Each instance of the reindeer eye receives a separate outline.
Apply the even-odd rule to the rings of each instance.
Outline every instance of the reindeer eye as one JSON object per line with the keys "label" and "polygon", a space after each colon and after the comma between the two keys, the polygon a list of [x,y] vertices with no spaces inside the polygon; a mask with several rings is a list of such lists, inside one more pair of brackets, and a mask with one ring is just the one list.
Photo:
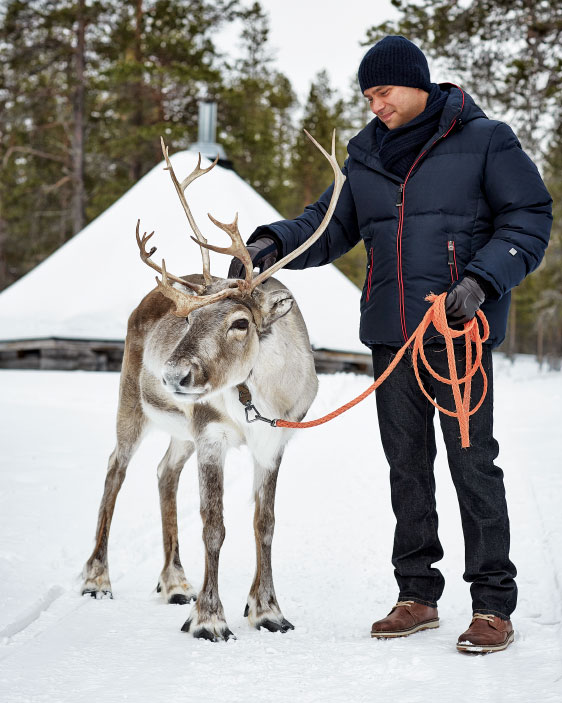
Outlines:
{"label": "reindeer eye", "polygon": [[231,325],[230,329],[234,329],[247,330],[249,326],[249,321],[245,318],[241,318],[236,320],[231,324]]}

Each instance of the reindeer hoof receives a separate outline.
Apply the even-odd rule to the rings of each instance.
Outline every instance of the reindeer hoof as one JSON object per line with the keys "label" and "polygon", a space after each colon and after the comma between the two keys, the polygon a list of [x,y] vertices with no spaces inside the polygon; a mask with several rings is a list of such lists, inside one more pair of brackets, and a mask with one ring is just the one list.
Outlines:
{"label": "reindeer hoof", "polygon": [[164,598],[168,604],[184,605],[197,600],[197,592],[186,580],[184,575],[180,582],[176,579],[170,580],[164,580],[160,578],[156,587],[156,592]]}
{"label": "reindeer hoof", "polygon": [[89,595],[95,599],[105,599],[103,598],[113,599],[113,593],[109,590],[84,589],[82,592],[82,595]]}
{"label": "reindeer hoof", "polygon": [[249,604],[246,604],[244,611],[244,617],[248,617],[249,609]]}
{"label": "reindeer hoof", "polygon": [[218,640],[217,636],[209,630],[203,627],[193,632],[193,637],[200,639],[208,640],[213,642],[217,642]]}
{"label": "reindeer hoof", "polygon": [[185,605],[190,603],[193,600],[197,600],[195,595],[188,597],[183,594],[177,593],[172,595],[168,601],[169,604]]}
{"label": "reindeer hoof", "polygon": [[280,622],[267,619],[261,621],[256,627],[256,629],[260,629],[263,627],[270,632],[280,632],[285,633],[289,630],[295,630],[294,626],[287,620],[284,617]]}
{"label": "reindeer hoof", "polygon": [[210,641],[217,642],[221,639],[225,641],[234,640],[238,639],[236,637],[228,627],[221,631],[218,635],[206,628],[204,627],[198,629],[193,632],[193,638],[205,639]]}
{"label": "reindeer hoof", "polygon": [[238,639],[225,624],[225,628],[212,630],[205,626],[199,626],[191,630],[191,627],[193,623],[193,618],[189,617],[180,630],[184,632],[190,632],[194,638],[205,639],[214,642],[218,642],[220,638],[225,641]]}

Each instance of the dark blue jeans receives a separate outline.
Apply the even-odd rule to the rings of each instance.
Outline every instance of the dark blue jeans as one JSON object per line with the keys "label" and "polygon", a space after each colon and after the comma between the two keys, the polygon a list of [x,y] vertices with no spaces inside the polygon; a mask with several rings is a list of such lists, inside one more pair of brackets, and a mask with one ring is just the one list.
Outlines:
{"label": "dark blue jeans", "polygon": [[[382,443],[390,468],[391,497],[396,523],[392,561],[399,588],[399,598],[435,606],[443,591],[444,579],[440,571],[432,565],[444,556],[439,539],[435,495],[434,462],[436,454],[434,423],[435,408],[420,391],[413,371],[411,353],[407,352],[392,374],[376,391],[377,410]],[[484,344],[483,365],[488,377],[488,391],[484,403],[470,419],[470,447],[462,449],[457,419],[439,413],[451,473],[458,497],[465,545],[465,581],[469,582],[474,612],[490,613],[509,620],[517,601],[516,570],[509,558],[510,533],[502,470],[494,464],[500,448],[493,436],[493,373],[491,348]],[[445,409],[455,410],[451,387],[437,381],[428,373],[420,359],[419,367],[426,391]],[[425,347],[428,361],[440,376],[450,377],[445,344]],[[375,377],[381,376],[398,349],[376,344],[372,350]],[[473,378],[471,408],[481,398],[482,377],[479,371]],[[459,378],[464,377],[465,346],[455,346]]]}

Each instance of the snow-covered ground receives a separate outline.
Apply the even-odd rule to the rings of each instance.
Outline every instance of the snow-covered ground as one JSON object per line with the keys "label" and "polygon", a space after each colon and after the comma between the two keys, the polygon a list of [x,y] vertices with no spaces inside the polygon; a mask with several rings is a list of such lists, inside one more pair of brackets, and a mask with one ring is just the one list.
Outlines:
{"label": "snow-covered ground", "polygon": [[[115,599],[98,601],[79,595],[79,573],[91,550],[107,457],[112,450],[118,374],[0,371],[0,700],[4,703],[69,702],[245,701],[307,703],[315,701],[512,701],[553,703],[562,701],[561,609],[562,551],[560,420],[562,374],[540,372],[531,359],[519,359],[514,366],[496,357],[496,432],[501,448],[499,462],[505,472],[512,527],[512,557],[519,570],[520,601],[513,619],[517,642],[504,652],[485,656],[461,655],[455,649],[456,638],[470,622],[469,586],[462,581],[463,545],[457,504],[441,445],[436,467],[441,536],[446,554],[441,566],[448,584],[440,604],[441,628],[394,641],[370,640],[370,624],[387,613],[397,596],[390,561],[393,526],[385,459],[379,442],[373,396],[330,424],[297,433],[286,452],[279,479],[274,557],[275,585],[281,608],[297,629],[284,635],[252,630],[242,615],[254,568],[250,466],[246,450],[233,451],[227,458],[225,489],[226,540],[221,555],[220,588],[228,622],[238,639],[227,643],[202,642],[179,630],[191,607],[165,605],[154,591],[162,560],[156,466],[168,442],[164,435],[151,434],[134,459],[118,500],[110,543],[110,569]],[[189,580],[200,586],[204,569],[195,464],[192,458],[183,473],[179,495],[181,555]],[[319,395],[308,417],[317,417],[358,394],[371,383],[367,377],[340,374],[321,378]]]}

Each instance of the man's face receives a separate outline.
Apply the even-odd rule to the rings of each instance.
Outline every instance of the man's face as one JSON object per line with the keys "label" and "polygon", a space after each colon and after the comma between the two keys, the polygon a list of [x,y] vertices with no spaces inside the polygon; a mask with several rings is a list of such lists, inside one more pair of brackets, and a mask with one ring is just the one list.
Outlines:
{"label": "man's face", "polygon": [[401,86],[382,86],[371,87],[363,92],[369,103],[371,111],[391,130],[403,125],[412,120],[425,109],[428,96],[427,92],[417,88]]}

